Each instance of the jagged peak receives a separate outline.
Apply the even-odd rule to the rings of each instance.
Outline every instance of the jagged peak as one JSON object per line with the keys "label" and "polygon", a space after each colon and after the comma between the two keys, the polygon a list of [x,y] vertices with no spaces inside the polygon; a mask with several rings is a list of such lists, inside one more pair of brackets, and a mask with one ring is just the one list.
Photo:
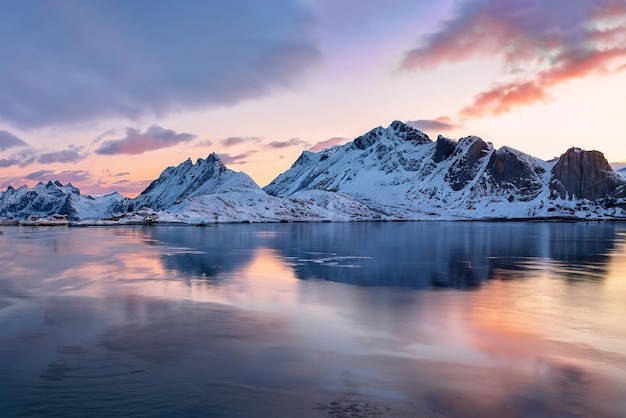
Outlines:
{"label": "jagged peak", "polygon": [[220,157],[214,152],[210,153],[206,160],[209,161],[215,162],[219,162],[222,163],[222,161]]}
{"label": "jagged peak", "polygon": [[396,120],[391,123],[388,129],[394,131],[397,135],[406,140],[411,141],[415,141],[418,143],[423,144],[432,142],[428,135],[416,128],[403,122]]}
{"label": "jagged peak", "polygon": [[486,144],[486,142],[481,138],[477,136],[473,135],[470,135],[460,138],[458,141],[459,144],[471,144],[477,141],[481,141]]}
{"label": "jagged peak", "polygon": [[396,120],[391,123],[387,129],[379,126],[356,138],[353,142],[358,149],[364,150],[378,141],[385,136],[394,137],[407,141],[413,141],[419,144],[424,144],[432,142],[426,134],[419,130],[403,122]]}

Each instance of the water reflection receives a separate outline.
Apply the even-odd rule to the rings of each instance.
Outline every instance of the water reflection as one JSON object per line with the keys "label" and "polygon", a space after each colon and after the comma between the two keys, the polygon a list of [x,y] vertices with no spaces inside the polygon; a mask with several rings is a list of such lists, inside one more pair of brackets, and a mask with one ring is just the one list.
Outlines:
{"label": "water reflection", "polygon": [[317,279],[368,286],[410,287],[414,288],[447,287],[470,289],[494,278],[513,279],[526,277],[529,271],[548,269],[554,274],[569,279],[600,279],[605,275],[610,252],[621,238],[617,235],[619,226],[612,223],[589,225],[582,223],[393,223],[262,225],[224,225],[208,228],[185,228],[167,227],[150,229],[151,238],[172,248],[162,257],[163,267],[193,276],[214,277],[221,273],[235,270],[249,262],[255,248],[271,248],[280,252],[292,265],[297,277],[304,280]]}
{"label": "water reflection", "polygon": [[[626,408],[626,304],[626,224],[371,223],[364,224],[221,225],[214,227],[153,227],[74,229],[5,229],[0,240],[0,409],[7,416],[214,416],[265,417],[283,416],[340,417],[350,412],[358,416],[373,416],[377,411],[390,416],[491,417],[619,417]],[[466,292],[446,288],[473,289]]]}

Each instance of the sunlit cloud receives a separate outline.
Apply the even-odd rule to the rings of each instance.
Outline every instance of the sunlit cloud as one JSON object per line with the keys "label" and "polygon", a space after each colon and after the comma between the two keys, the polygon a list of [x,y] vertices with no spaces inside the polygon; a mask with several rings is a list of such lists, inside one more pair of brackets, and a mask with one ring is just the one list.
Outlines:
{"label": "sunlit cloud", "polygon": [[313,152],[318,152],[322,150],[336,145],[343,144],[351,140],[345,137],[333,137],[326,140],[318,142],[308,149]]}
{"label": "sunlit cloud", "polygon": [[279,89],[292,88],[322,58],[313,31],[313,12],[305,3],[297,0],[275,0],[269,8],[267,4],[253,0],[162,2],[135,0],[128,2],[70,2],[50,3],[15,2],[2,8],[0,19],[3,35],[0,39],[0,50],[5,58],[0,69],[0,119],[17,126],[28,128],[77,123],[113,118],[136,119],[143,116],[163,116],[189,109],[234,104],[246,99],[268,95]]}
{"label": "sunlit cloud", "polygon": [[246,164],[249,157],[255,153],[255,151],[251,151],[235,155],[231,155],[227,153],[222,153],[216,155],[220,158],[224,165],[241,165]]}
{"label": "sunlit cloud", "polygon": [[195,146],[196,148],[203,147],[211,147],[213,144],[214,143],[210,140],[205,140],[198,142]]}
{"label": "sunlit cloud", "polygon": [[443,117],[439,117],[435,119],[423,119],[408,121],[407,124],[413,127],[422,131],[433,131],[440,132],[449,131],[457,128],[458,126],[454,124],[450,118],[445,116]]}
{"label": "sunlit cloud", "polygon": [[12,167],[13,166],[22,167],[26,167],[30,165],[35,161],[37,157],[35,149],[27,149],[13,154],[7,158],[0,159],[0,168]]}
{"label": "sunlit cloud", "polygon": [[20,180],[24,183],[30,180],[45,182],[50,181],[55,181],[57,180],[64,184],[69,183],[82,183],[94,180],[90,172],[83,170],[69,170],[58,172],[54,170],[43,169],[28,174],[21,178],[15,178]]}
{"label": "sunlit cloud", "polygon": [[275,149],[280,149],[295,146],[307,146],[311,145],[307,142],[299,138],[291,138],[291,139],[284,141],[273,141],[267,144],[267,147]]}
{"label": "sunlit cloud", "polygon": [[76,163],[86,158],[87,154],[83,152],[84,148],[85,147],[69,146],[68,149],[59,151],[41,153],[37,159],[37,162],[44,164],[57,163]]}
{"label": "sunlit cloud", "polygon": [[402,67],[407,70],[430,68],[449,62],[456,62],[478,57],[496,57],[502,60],[506,74],[515,79],[500,82],[477,95],[474,100],[460,111],[460,116],[470,118],[504,114],[516,108],[550,100],[553,88],[561,83],[580,78],[613,74],[626,69],[626,4],[621,0],[560,0],[547,2],[540,0],[466,0],[459,5],[453,18],[444,23],[441,30],[424,38],[422,44],[408,51],[403,59]]}
{"label": "sunlit cloud", "polygon": [[174,146],[181,143],[188,142],[194,139],[195,135],[187,133],[178,133],[172,130],[153,125],[144,132],[138,130],[133,128],[127,128],[126,133],[126,137],[120,139],[106,140],[94,151],[98,154],[109,155],[123,154],[132,155],[141,154],[145,152]]}
{"label": "sunlit cloud", "polygon": [[133,197],[137,195],[148,187],[153,180],[142,180],[136,181],[124,179],[112,183],[108,185],[102,184],[98,184],[97,187],[92,187],[89,189],[90,193],[110,193],[114,191],[126,196]]}
{"label": "sunlit cloud", "polygon": [[99,143],[105,138],[113,135],[117,132],[116,131],[115,129],[108,129],[99,135],[92,141],[92,145],[95,145]]}
{"label": "sunlit cloud", "polygon": [[16,147],[28,146],[28,144],[16,136],[9,132],[4,130],[0,130],[0,151],[3,151],[9,148]]}
{"label": "sunlit cloud", "polygon": [[261,142],[262,138],[260,137],[238,136],[234,137],[229,137],[224,139],[220,141],[220,144],[225,147],[231,147],[246,144],[257,143]]}
{"label": "sunlit cloud", "polygon": [[39,180],[48,175],[56,173],[55,172],[55,170],[47,170],[43,169],[45,170],[41,170],[30,173],[23,177],[26,179],[35,180]]}

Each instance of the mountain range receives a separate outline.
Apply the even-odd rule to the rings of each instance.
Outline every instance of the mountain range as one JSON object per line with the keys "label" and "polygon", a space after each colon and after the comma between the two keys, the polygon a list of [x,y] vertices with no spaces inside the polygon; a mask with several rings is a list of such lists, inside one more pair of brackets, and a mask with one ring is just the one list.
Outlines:
{"label": "mountain range", "polygon": [[474,135],[455,140],[440,136],[433,142],[425,133],[396,120],[387,128],[377,127],[348,143],[316,152],[304,151],[291,167],[262,189],[247,174],[228,169],[215,153],[193,162],[189,159],[175,167],[169,167],[136,198],[130,199],[115,193],[99,196],[82,195],[73,185],[56,182],[40,183],[33,187],[10,188],[0,194],[0,217],[15,219],[64,213],[73,224],[92,224],[162,222],[197,224],[226,222],[413,220],[586,219],[591,220],[626,219],[626,168],[614,172],[601,152],[571,148],[554,160],[544,161],[509,147],[498,148]]}

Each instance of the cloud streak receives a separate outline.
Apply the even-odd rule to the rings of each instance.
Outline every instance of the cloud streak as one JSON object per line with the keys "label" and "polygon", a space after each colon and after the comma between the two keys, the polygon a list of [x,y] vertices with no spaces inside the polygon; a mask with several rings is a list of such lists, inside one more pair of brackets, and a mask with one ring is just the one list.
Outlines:
{"label": "cloud streak", "polygon": [[456,126],[449,117],[442,116],[435,119],[421,119],[412,121],[408,121],[407,124],[417,129],[424,131],[436,131],[438,132],[449,131],[457,128],[457,124]]}
{"label": "cloud streak", "polygon": [[349,141],[351,139],[344,137],[333,137],[326,140],[318,142],[309,148],[309,151],[318,152],[324,149],[329,148],[336,145],[343,144]]}
{"label": "cloud streak", "polygon": [[116,155],[120,154],[133,155],[141,154],[145,152],[169,147],[195,139],[195,135],[187,133],[178,133],[172,130],[153,125],[144,132],[138,130],[133,128],[127,128],[125,137],[123,138],[103,141],[95,151],[95,153],[103,155]]}
{"label": "cloud streak", "polygon": [[0,151],[3,151],[9,148],[16,147],[28,146],[28,144],[16,136],[9,132],[4,130],[0,130]]}
{"label": "cloud streak", "polygon": [[219,142],[225,147],[231,147],[244,144],[254,143],[258,143],[263,139],[260,137],[252,137],[238,136],[233,137],[229,137],[222,140]]}
{"label": "cloud streak", "polygon": [[223,153],[217,154],[221,160],[225,165],[242,165],[247,163],[247,159],[256,152],[252,151],[249,152],[243,153],[235,155],[231,155],[227,153]]}
{"label": "cloud streak", "polygon": [[502,81],[475,96],[473,101],[460,110],[460,117],[470,118],[504,114],[516,108],[550,100],[553,88],[561,83],[580,78],[617,73],[626,69],[626,6],[623,0],[556,0],[547,2],[540,0],[466,0],[459,5],[454,17],[444,23],[441,30],[423,39],[423,44],[406,52],[401,67],[408,71],[435,67],[444,63],[461,61],[477,57],[498,57],[503,61],[505,71],[512,80]]}
{"label": "cloud streak", "polygon": [[135,119],[142,116],[161,116],[185,109],[234,104],[246,99],[268,95],[277,89],[293,87],[321,58],[313,31],[313,13],[305,3],[297,0],[274,0],[270,6],[257,0],[158,2],[149,0],[77,2],[60,0],[53,3],[26,0],[0,4],[0,53],[6,58],[0,69],[0,119],[17,126],[32,128],[120,117]]}
{"label": "cloud streak", "polygon": [[83,152],[84,147],[69,146],[69,148],[65,150],[43,153],[37,158],[37,162],[44,164],[59,163],[76,163],[86,158],[87,154]]}
{"label": "cloud streak", "polygon": [[274,149],[279,149],[286,148],[294,146],[307,146],[311,145],[307,142],[299,138],[291,138],[291,139],[284,141],[273,141],[267,144],[267,147]]}
{"label": "cloud streak", "polygon": [[13,154],[7,158],[0,159],[0,168],[5,168],[14,166],[21,167],[25,167],[31,165],[37,158],[35,150],[31,149],[27,149]]}

